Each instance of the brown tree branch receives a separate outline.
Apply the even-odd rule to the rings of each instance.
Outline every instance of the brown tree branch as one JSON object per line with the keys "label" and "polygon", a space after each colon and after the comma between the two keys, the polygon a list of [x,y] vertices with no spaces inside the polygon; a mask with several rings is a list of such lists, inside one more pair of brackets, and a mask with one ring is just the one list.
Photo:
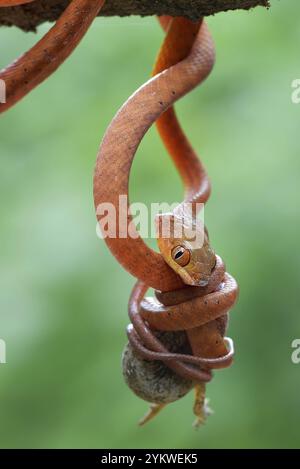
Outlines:
{"label": "brown tree branch", "polygon": [[[165,14],[173,16],[184,16],[195,20],[202,16],[206,16],[214,14],[218,12],[236,9],[248,9],[258,6],[269,7],[269,0],[108,0],[101,12],[101,15],[108,16],[116,15],[120,16],[137,15],[145,16],[148,15],[160,15]],[[42,22],[56,20],[67,5],[72,0],[36,0],[34,3],[22,6],[6,8],[0,8],[0,25],[16,26],[26,31],[33,30]]]}

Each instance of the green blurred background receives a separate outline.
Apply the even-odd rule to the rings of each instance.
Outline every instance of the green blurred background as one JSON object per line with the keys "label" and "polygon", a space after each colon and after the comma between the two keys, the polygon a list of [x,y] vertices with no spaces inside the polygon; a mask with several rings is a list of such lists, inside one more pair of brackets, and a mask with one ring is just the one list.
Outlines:
{"label": "green blurred background", "polygon": [[[300,270],[299,241],[300,106],[291,103],[291,81],[300,77],[300,2],[274,2],[272,10],[221,14],[208,20],[217,45],[217,64],[209,80],[178,105],[179,114],[191,140],[202,156],[213,184],[212,196],[206,210],[206,220],[214,247],[227,263],[228,269],[238,280],[241,289],[239,302],[232,312],[229,334],[236,341],[236,359],[233,368],[217,372],[207,391],[215,413],[199,431],[192,430],[192,394],[165,409],[157,419],[142,429],[135,424],[148,406],[127,389],[122,379],[120,357],[125,341],[125,327],[128,322],[126,307],[134,279],[119,266],[103,243],[96,237],[92,190],[92,176],[98,145],[108,124],[119,107],[132,92],[147,79],[163,36],[155,18],[98,19],[73,55],[54,76],[1,118],[0,134],[1,288],[0,311],[0,337],[7,342],[7,364],[0,366],[0,447],[137,448],[300,447],[299,406],[300,367],[291,363],[291,341],[300,336],[299,275]],[[134,166],[131,182],[132,200],[145,202],[181,200],[181,182],[153,129],[143,142]],[[36,35],[5,28],[0,29],[0,67],[4,66],[37,41],[48,28],[43,25]]]}

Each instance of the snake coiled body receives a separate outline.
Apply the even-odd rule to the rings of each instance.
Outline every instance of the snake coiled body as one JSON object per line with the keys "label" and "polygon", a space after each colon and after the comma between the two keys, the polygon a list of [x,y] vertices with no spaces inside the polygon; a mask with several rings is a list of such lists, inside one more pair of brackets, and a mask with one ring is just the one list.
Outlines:
{"label": "snake coiled body", "polygon": [[[206,287],[187,286],[167,264],[162,255],[149,248],[135,231],[134,236],[125,238],[117,231],[117,237],[105,238],[110,249],[121,264],[138,279],[129,302],[129,315],[131,322],[127,329],[130,346],[142,360],[162,362],[184,380],[190,380],[195,383],[204,383],[211,380],[211,369],[229,366],[232,362],[234,350],[232,340],[224,337],[229,311],[237,300],[238,288],[236,281],[226,272],[224,264],[220,257],[216,255],[216,263]],[[172,19],[164,17],[160,20],[163,27],[168,31],[153,72],[154,77],[136,91],[123,106],[114,118],[105,135],[99,150],[94,177],[94,196],[96,210],[103,203],[111,203],[117,209],[117,220],[121,215],[118,203],[119,196],[128,194],[128,184],[131,166],[139,144],[151,125],[156,122],[160,135],[182,178],[185,189],[185,203],[206,203],[210,193],[210,184],[205,170],[179,125],[173,106],[175,102],[205,80],[213,66],[215,58],[214,45],[205,22],[193,23],[183,18]],[[159,336],[159,331],[185,331],[190,349],[188,353],[170,352]],[[149,286],[155,289],[156,298],[143,298]],[[128,201],[126,223],[133,226]],[[100,227],[102,218],[98,212]]]}

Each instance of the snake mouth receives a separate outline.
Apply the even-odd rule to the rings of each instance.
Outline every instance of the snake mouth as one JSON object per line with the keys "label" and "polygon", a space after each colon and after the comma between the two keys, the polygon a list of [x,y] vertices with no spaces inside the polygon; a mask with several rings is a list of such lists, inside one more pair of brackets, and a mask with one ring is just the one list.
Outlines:
{"label": "snake mouth", "polygon": [[179,270],[178,273],[186,285],[198,287],[205,287],[208,285],[209,281],[209,277],[197,275],[193,275],[182,269]]}

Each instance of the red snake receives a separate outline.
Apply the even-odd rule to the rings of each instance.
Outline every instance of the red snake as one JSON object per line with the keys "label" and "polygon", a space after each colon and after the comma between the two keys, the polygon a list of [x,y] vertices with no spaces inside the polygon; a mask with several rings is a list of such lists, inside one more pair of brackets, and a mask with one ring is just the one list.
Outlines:
{"label": "red snake", "polygon": [[[0,79],[6,84],[6,103],[0,103],[0,112],[6,111],[52,74],[67,58],[71,54],[85,34],[105,2],[105,0],[73,0],[65,10],[55,24],[36,45],[6,68],[0,71]],[[0,7],[19,5],[24,3],[28,3],[33,0],[0,0]]]}
{"label": "red snake", "polygon": [[[180,376],[199,382],[207,382],[212,378],[210,369],[230,366],[233,356],[232,340],[223,338],[227,321],[227,313],[237,300],[238,288],[235,280],[225,270],[224,264],[218,256],[208,284],[204,287],[186,287],[181,279],[166,263],[162,255],[149,248],[132,227],[133,221],[127,202],[127,227],[133,236],[124,238],[118,229],[115,237],[104,238],[117,259],[138,281],[133,290],[129,303],[129,315],[132,323],[127,330],[129,341],[136,352],[145,359],[162,361]],[[104,137],[99,150],[94,177],[94,197],[98,220],[101,227],[102,218],[97,209],[104,203],[111,203],[116,209],[117,220],[125,214],[120,213],[119,197],[127,193],[131,166],[138,147],[148,129],[156,120],[159,132],[182,178],[185,188],[185,202],[206,202],[210,193],[210,185],[205,171],[179,125],[173,107],[173,103],[204,81],[212,69],[215,57],[213,42],[205,22],[194,23],[183,18],[170,19],[164,16],[160,21],[168,32],[154,70],[154,77],[138,89],[125,103],[114,118]],[[154,333],[154,331],[186,331],[193,355],[170,353]],[[143,298],[149,287],[155,288],[158,302]]]}

